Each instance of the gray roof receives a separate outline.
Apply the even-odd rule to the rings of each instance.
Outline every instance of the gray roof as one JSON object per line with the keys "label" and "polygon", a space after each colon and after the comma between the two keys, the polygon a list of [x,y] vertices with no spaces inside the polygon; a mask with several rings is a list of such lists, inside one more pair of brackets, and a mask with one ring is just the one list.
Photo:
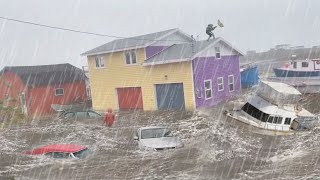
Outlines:
{"label": "gray roof", "polygon": [[175,44],[171,46],[170,46],[162,51],[146,60],[145,63],[159,63],[157,62],[165,63],[165,61],[183,59],[187,59],[191,58],[197,53],[203,50],[211,44],[216,41],[217,41],[217,39],[214,41],[205,41],[207,40],[202,41],[198,41],[194,43],[192,48],[192,43],[179,44]]}
{"label": "gray roof", "polygon": [[97,53],[106,52],[112,52],[123,49],[130,48],[145,46],[146,44],[154,42],[152,41],[155,40],[159,40],[159,38],[171,32],[177,31],[179,29],[169,29],[171,30],[167,30],[154,33],[137,36],[128,38],[120,39],[115,40],[95,48],[84,53],[81,55],[89,55]]}
{"label": "gray roof", "polygon": [[74,66],[68,63],[64,63],[66,64],[43,65],[37,66],[10,66],[5,67],[1,70],[0,74],[2,74],[9,71],[14,73],[19,76],[24,83],[28,86],[36,87],[37,86],[45,86],[57,84],[72,83],[77,81],[84,80],[85,78],[83,71],[81,69]]}

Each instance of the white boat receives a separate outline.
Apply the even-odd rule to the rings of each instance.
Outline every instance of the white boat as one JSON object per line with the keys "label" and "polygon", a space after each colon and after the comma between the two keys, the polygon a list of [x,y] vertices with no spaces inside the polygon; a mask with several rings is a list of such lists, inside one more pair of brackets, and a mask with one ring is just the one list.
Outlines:
{"label": "white boat", "polygon": [[288,63],[284,63],[283,67],[274,68],[273,70],[275,74],[275,76],[267,77],[267,80],[278,82],[282,82],[290,85],[295,87],[302,93],[320,93],[320,59],[307,59],[303,60],[292,60]]}
{"label": "white boat", "polygon": [[299,105],[297,104],[301,98],[301,93],[297,90],[291,86],[280,82],[275,82],[261,81],[258,89],[255,95],[249,98],[245,104],[241,108],[236,110],[228,111],[225,114],[230,117],[237,120],[252,126],[258,129],[262,130],[261,133],[266,134],[278,135],[291,134],[303,130],[307,130],[313,127],[318,121],[318,117],[308,111]]}
{"label": "white boat", "polygon": [[320,59],[307,59],[303,60],[291,60],[291,62],[284,65],[284,67],[276,68],[273,69],[277,77],[320,77]]}

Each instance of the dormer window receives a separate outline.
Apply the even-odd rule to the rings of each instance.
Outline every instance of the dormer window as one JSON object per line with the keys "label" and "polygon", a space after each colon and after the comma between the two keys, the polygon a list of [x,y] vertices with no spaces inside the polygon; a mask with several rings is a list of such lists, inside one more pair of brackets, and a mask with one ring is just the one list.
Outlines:
{"label": "dormer window", "polygon": [[136,51],[126,51],[125,54],[126,63],[127,65],[136,64],[137,63],[136,60]]}
{"label": "dormer window", "polygon": [[220,47],[215,47],[216,58],[219,59],[221,58],[220,49]]}
{"label": "dormer window", "polygon": [[105,62],[103,56],[96,56],[95,59],[96,68],[101,68],[105,67]]}

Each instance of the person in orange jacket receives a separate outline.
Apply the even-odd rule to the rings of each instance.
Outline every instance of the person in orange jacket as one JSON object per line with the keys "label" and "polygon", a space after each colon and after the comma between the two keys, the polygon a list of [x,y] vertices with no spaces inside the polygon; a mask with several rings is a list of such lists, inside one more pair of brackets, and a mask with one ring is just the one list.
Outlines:
{"label": "person in orange jacket", "polygon": [[104,119],[104,122],[107,127],[111,127],[114,123],[115,119],[115,114],[113,113],[111,108],[108,108],[107,112]]}

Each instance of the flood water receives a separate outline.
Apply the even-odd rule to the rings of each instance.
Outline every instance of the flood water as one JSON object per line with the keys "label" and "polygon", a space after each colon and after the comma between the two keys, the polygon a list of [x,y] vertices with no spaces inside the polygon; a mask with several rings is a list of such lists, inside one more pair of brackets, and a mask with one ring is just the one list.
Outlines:
{"label": "flood water", "polygon": [[[313,179],[320,178],[320,164],[319,160],[320,148],[320,127],[313,130],[299,134],[287,136],[266,136],[253,133],[249,127],[234,121],[226,120],[222,112],[226,108],[223,104],[211,109],[195,113],[165,112],[119,112],[115,126],[108,128],[102,126],[102,122],[85,120],[77,121],[60,120],[55,117],[48,118],[6,128],[0,129],[0,179],[65,179],[69,180],[78,179],[185,179]],[[168,126],[183,142],[185,146],[179,149],[152,152],[139,150],[136,143],[133,139],[134,131],[141,126],[151,126],[158,125]],[[70,159],[52,159],[42,156],[34,156],[24,155],[22,152],[44,145],[53,143],[73,143],[87,146],[92,150],[91,155],[85,159],[76,160]],[[308,95],[304,103],[306,108],[315,113],[319,113],[319,96]]]}

